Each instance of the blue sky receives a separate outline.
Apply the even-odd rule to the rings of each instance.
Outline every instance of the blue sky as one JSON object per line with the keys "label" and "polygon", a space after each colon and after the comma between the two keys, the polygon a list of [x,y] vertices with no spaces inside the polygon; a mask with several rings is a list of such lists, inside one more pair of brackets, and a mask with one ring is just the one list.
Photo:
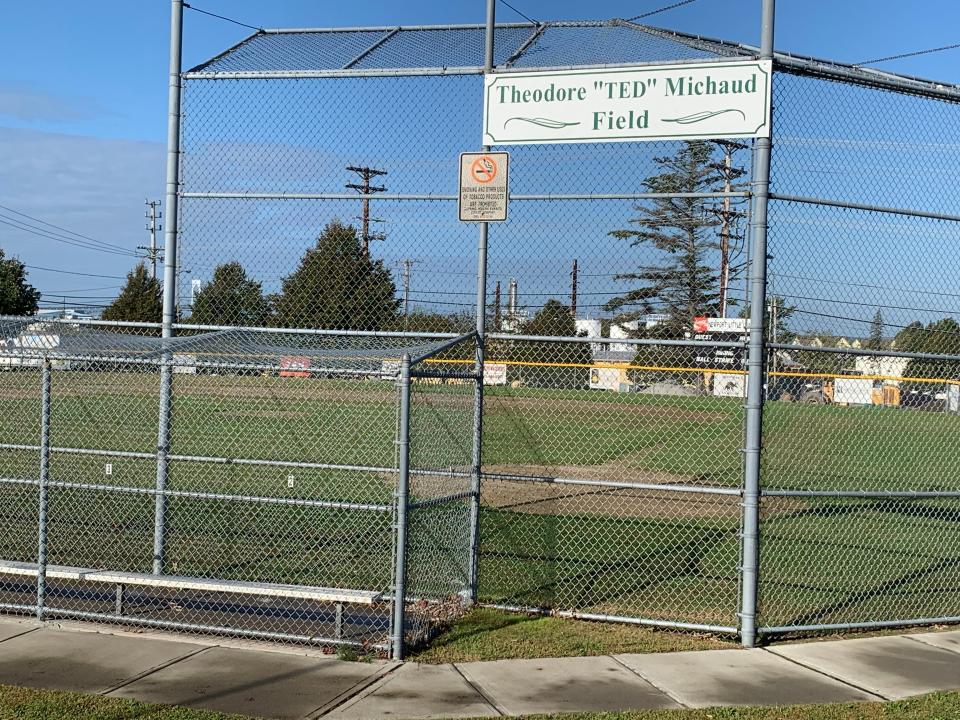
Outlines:
{"label": "blue sky", "polygon": [[[45,0],[32,3],[4,3],[0,36],[8,61],[0,78],[0,205],[132,251],[145,242],[143,199],[162,197],[165,126],[169,3],[164,0]],[[851,62],[956,42],[955,28],[960,27],[960,4],[953,0],[931,0],[919,5],[892,0],[781,0],[778,4],[777,48]],[[308,27],[482,22],[484,13],[483,0],[409,0],[405,2],[359,0],[349,3],[303,0],[196,0],[195,6],[263,27]],[[0,224],[0,246],[35,268],[54,268],[65,272],[31,269],[32,282],[46,292],[95,297],[112,295],[134,260],[132,255],[99,253],[31,235]],[[757,42],[759,0],[702,0],[645,20],[652,25],[753,43]],[[603,19],[636,15],[667,3],[663,0],[603,0],[589,4],[564,0],[511,0],[512,4],[536,19]],[[246,36],[251,31],[187,10],[184,66],[196,64]],[[960,82],[960,50],[885,63],[882,68],[952,82]],[[497,20],[518,22],[521,18],[501,3]]]}

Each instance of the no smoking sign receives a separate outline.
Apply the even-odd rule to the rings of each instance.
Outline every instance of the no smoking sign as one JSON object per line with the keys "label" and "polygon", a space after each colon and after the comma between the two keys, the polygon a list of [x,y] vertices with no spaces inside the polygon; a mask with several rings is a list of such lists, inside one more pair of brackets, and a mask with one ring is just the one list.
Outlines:
{"label": "no smoking sign", "polygon": [[509,160],[509,152],[472,152],[460,154],[459,211],[459,220],[470,222],[501,222],[507,220]]}

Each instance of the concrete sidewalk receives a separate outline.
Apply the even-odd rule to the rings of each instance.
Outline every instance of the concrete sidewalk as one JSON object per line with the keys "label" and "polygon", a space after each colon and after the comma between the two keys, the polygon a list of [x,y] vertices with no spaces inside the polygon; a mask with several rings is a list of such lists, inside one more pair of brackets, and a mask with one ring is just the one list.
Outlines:
{"label": "concrete sidewalk", "polygon": [[74,691],[273,718],[399,718],[467,717],[608,710],[782,704],[891,699],[960,687],[960,631],[929,633],[776,646],[768,650],[720,650],[659,654],[481,662],[434,666],[385,662],[363,663],[345,662],[304,649],[245,647],[240,643],[195,641],[147,632],[136,632],[5,619],[0,620],[0,683]]}

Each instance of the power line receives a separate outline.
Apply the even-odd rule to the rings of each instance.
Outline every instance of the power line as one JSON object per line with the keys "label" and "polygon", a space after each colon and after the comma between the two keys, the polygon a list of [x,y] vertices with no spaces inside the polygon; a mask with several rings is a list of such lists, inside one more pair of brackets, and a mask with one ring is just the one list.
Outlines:
{"label": "power line", "polygon": [[91,292],[105,290],[112,290],[121,288],[121,285],[116,285],[114,286],[106,286],[91,288],[62,289],[56,290],[47,290],[42,292],[48,295],[56,295],[60,296],[68,293],[79,292]]}
{"label": "power line", "polygon": [[682,1],[671,4],[652,11],[647,12],[627,19],[627,22],[631,22],[677,8],[691,4],[697,0],[682,0]]}
{"label": "power line", "polygon": [[136,253],[129,251],[123,251],[115,250],[73,239],[59,234],[46,231],[9,218],[9,216],[0,215],[0,223],[32,234],[37,236],[89,250],[124,256],[128,256],[137,257]]}
{"label": "power line", "polygon": [[34,222],[59,230],[68,234],[93,243],[126,251],[126,248],[82,234],[72,230],[56,225],[6,206],[0,205],[1,209],[28,219]]}
{"label": "power line", "polygon": [[225,16],[216,14],[193,6],[185,2],[184,1],[183,7],[205,15],[207,15],[219,19],[250,29],[261,32],[263,32],[263,28],[250,25]]}
{"label": "power line", "polygon": [[960,298],[960,294],[928,290],[861,283],[839,280],[831,280],[823,278],[815,278],[807,276],[792,275],[778,272],[775,273],[777,278],[785,278],[817,283],[829,284],[847,287],[852,287],[881,290],[891,292],[899,292],[943,297]]}
{"label": "power line", "polygon": [[925,55],[942,51],[960,48],[960,43],[954,44],[905,53],[862,61],[854,64],[857,66],[867,65],[894,60]]}
{"label": "power line", "polygon": [[957,312],[957,309],[937,308],[922,308],[891,305],[853,301],[847,301],[831,298],[824,298],[810,297],[781,292],[776,294],[796,300],[801,300],[851,306],[876,308],[882,310],[884,309],[923,313],[938,313],[953,314]]}
{"label": "power line", "polygon": [[542,23],[528,16],[505,0],[500,0],[500,2],[531,23],[538,26]]}
{"label": "power line", "polygon": [[125,276],[115,276],[100,274],[96,274],[73,271],[28,265],[23,266],[29,269],[78,276],[124,280]]}

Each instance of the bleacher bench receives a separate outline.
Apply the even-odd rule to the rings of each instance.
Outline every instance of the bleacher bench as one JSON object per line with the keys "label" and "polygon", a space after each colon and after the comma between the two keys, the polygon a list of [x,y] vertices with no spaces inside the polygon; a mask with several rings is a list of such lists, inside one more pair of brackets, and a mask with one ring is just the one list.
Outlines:
{"label": "bleacher bench", "polygon": [[[46,578],[110,584],[116,587],[115,611],[119,615],[123,614],[124,593],[127,586],[135,586],[249,595],[261,597],[282,597],[336,604],[335,637],[342,637],[344,604],[371,605],[381,599],[382,593],[373,591],[268,583],[257,583],[232,580],[223,580],[174,575],[160,575],[55,565],[46,565]],[[37,577],[39,573],[38,564],[15,561],[0,561],[0,574]]]}

